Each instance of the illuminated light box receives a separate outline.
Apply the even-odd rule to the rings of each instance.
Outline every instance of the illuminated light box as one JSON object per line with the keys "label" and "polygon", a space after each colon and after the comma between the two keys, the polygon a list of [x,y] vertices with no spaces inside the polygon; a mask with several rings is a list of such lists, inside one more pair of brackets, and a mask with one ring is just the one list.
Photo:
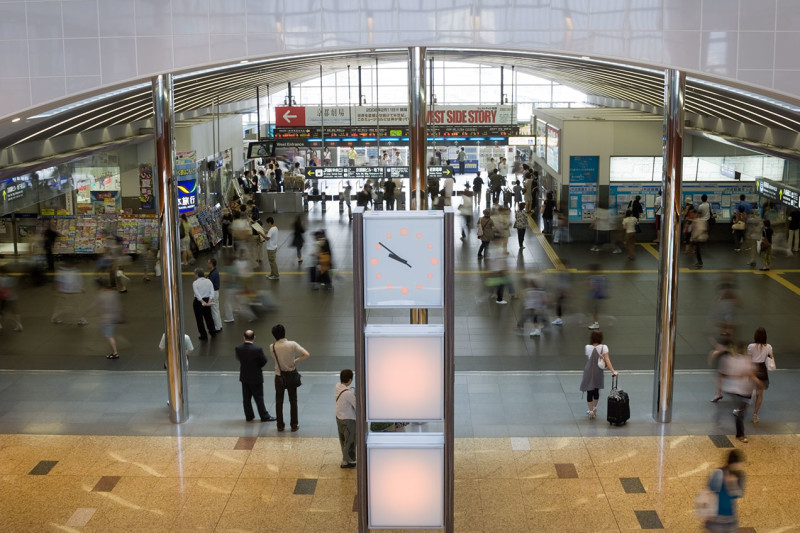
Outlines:
{"label": "illuminated light box", "polygon": [[444,420],[444,327],[440,325],[373,325],[365,327],[366,355],[367,419],[374,421],[412,421],[427,422]]}
{"label": "illuminated light box", "polygon": [[444,528],[444,436],[440,434],[370,434],[367,441],[369,521],[369,527],[375,529],[415,528],[426,529]]}

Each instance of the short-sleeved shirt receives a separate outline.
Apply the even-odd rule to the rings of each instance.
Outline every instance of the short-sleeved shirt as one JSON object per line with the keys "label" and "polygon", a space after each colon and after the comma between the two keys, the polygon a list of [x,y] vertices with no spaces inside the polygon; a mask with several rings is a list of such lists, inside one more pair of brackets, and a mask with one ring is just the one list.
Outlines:
{"label": "short-sleeved shirt", "polygon": [[638,220],[635,216],[631,216],[623,219],[622,224],[627,234],[635,233]]}
{"label": "short-sleeved shirt", "polygon": [[748,355],[750,355],[753,363],[764,363],[769,355],[772,354],[772,346],[769,344],[762,344],[752,343],[748,345],[747,350]]}
{"label": "short-sleeved shirt", "polygon": [[277,227],[273,225],[274,226],[270,227],[267,233],[268,240],[266,242],[266,250],[277,250],[278,246],[278,231]]}
{"label": "short-sleeved shirt", "polygon": [[[271,345],[270,346],[270,353],[274,360],[277,354],[277,360],[275,366],[275,374],[280,376],[280,369],[281,369],[290,371],[295,369],[295,359],[302,355],[301,346],[296,342],[283,339]],[[280,362],[280,368],[279,367],[278,362]]]}

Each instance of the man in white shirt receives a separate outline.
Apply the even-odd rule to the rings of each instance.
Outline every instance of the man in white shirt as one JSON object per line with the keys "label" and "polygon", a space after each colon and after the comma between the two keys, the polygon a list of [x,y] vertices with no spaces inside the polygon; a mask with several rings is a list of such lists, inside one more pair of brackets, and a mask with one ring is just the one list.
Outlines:
{"label": "man in white shirt", "polygon": [[[194,349],[194,347],[188,334],[184,334],[184,354],[186,366],[188,370],[188,357]],[[164,333],[161,338],[158,348],[163,352],[166,350],[166,334]],[[164,369],[167,369],[167,362],[165,359]]]}
{"label": "man in white shirt", "polygon": [[276,259],[278,244],[278,228],[275,226],[273,217],[268,217],[266,221],[267,225],[267,234],[260,233],[265,240],[265,246],[270,267],[270,273],[267,278],[270,280],[279,280],[279,274]]}
{"label": "man in white shirt", "polygon": [[342,459],[341,468],[354,468],[356,465],[356,451],[355,447],[356,425],[356,398],[353,390],[349,388],[353,380],[353,371],[349,369],[345,369],[340,372],[340,383],[336,384],[334,392],[335,396],[335,411],[339,440],[342,452]]}
{"label": "man in white shirt", "polygon": [[202,269],[195,269],[195,278],[192,287],[194,297],[193,302],[193,309],[199,333],[199,338],[202,342],[208,339],[206,327],[213,338],[217,335],[211,311],[211,307],[214,294],[214,290],[213,283],[208,279],[204,277],[204,273]]}

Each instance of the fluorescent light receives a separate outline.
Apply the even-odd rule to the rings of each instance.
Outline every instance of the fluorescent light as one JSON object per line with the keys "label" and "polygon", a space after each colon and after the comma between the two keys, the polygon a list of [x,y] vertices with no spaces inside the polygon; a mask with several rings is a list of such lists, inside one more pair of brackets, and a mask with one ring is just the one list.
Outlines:
{"label": "fluorescent light", "polygon": [[19,117],[17,117],[13,119],[10,121],[13,123],[19,122],[22,119]]}
{"label": "fluorescent light", "polygon": [[80,107],[102,100],[124,94],[136,90],[151,86],[151,83],[141,83],[98,95],[62,106],[27,118],[30,119],[46,118]]}

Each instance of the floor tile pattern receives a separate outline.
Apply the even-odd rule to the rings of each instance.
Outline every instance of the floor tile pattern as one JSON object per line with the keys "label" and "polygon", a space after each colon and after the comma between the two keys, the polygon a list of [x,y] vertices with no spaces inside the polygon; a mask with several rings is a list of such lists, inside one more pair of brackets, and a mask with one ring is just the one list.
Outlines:
{"label": "floor tile pattern", "polygon": [[646,493],[646,492],[639,478],[620,478],[620,481],[624,489],[626,494],[642,494]]}
{"label": "floor tile pattern", "polygon": [[[250,450],[234,450],[238,437],[138,437],[0,434],[0,514],[5,532],[53,531],[173,533],[187,531],[219,532],[356,533],[356,470],[339,469],[341,456],[338,441],[332,438],[261,437]],[[728,450],[721,450],[705,435],[590,437],[528,437],[528,450],[515,450],[510,438],[468,438],[455,441],[455,531],[462,533],[531,532],[625,532],[657,527],[671,533],[699,532],[700,524],[693,514],[693,501],[712,470],[723,462]],[[754,436],[749,444],[735,444],[746,453],[747,490],[738,507],[743,531],[782,532],[800,531],[800,515],[796,512],[800,490],[800,456],[793,452],[800,446],[800,434]],[[47,476],[27,476],[43,457],[58,460]],[[102,479],[112,477],[120,479],[108,492],[92,491]],[[560,478],[556,465],[572,464],[578,477]],[[644,491],[628,492],[622,479],[638,479]]]}
{"label": "floor tile pattern", "polygon": [[39,461],[33,468],[29,473],[29,475],[46,475],[54,468],[58,461]]}
{"label": "floor tile pattern", "polygon": [[730,439],[725,435],[709,435],[709,437],[716,447],[720,448],[733,448],[734,446]]}

